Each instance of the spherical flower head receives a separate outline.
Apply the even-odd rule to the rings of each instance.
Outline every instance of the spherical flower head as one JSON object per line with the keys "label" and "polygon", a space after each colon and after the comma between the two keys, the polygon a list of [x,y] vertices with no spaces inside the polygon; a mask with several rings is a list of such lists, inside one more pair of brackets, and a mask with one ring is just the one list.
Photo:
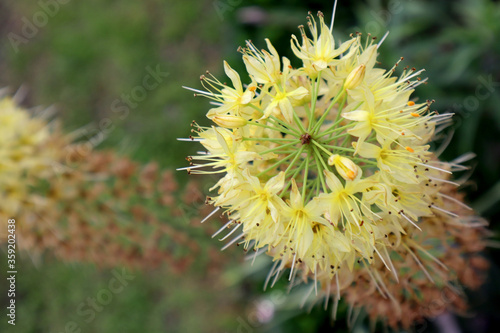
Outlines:
{"label": "spherical flower head", "polygon": [[320,12],[318,23],[309,15],[310,37],[301,26],[302,43],[292,36],[291,48],[303,66],[293,68],[289,59],[280,56],[270,41],[266,39],[266,49],[260,50],[250,41],[240,50],[250,81],[242,85],[239,75],[224,61],[224,68],[234,87],[224,85],[214,78],[201,77],[206,91],[189,88],[198,95],[211,99],[216,108],[209,110],[208,115],[219,127],[202,127],[193,122],[192,136],[186,141],[199,141],[207,151],[187,158],[191,165],[183,169],[192,174],[218,173],[222,176],[212,189],[214,193],[206,200],[231,219],[230,244],[243,244],[245,248],[261,249],[274,258],[275,265],[270,275],[277,275],[289,267],[291,279],[299,271],[332,280],[353,271],[358,263],[377,266],[381,260],[388,264],[383,266],[391,270],[385,253],[401,244],[395,240],[422,232],[419,225],[421,217],[442,214],[444,210],[437,199],[451,167],[435,158],[428,148],[437,125],[445,124],[450,118],[430,110],[430,102],[418,103],[410,99],[414,89],[425,81],[419,77],[420,71],[405,68],[399,76],[393,76],[397,64],[388,71],[375,67],[378,47],[370,36],[365,42],[357,33],[338,47]]}

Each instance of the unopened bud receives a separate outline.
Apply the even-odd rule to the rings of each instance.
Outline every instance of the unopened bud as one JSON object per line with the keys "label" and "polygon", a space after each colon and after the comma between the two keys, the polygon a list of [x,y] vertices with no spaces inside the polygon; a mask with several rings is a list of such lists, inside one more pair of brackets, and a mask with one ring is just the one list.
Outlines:
{"label": "unopened bud", "polygon": [[361,64],[353,70],[351,72],[347,77],[344,84],[345,89],[353,89],[360,85],[363,80],[365,75],[366,67],[364,64]]}
{"label": "unopened bud", "polygon": [[354,162],[347,158],[336,154],[329,157],[328,164],[332,166],[334,165],[336,169],[340,176],[346,180],[354,180],[358,174],[358,166]]}
{"label": "unopened bud", "polygon": [[239,128],[244,126],[247,124],[247,120],[242,117],[229,115],[217,115],[210,119],[213,121],[218,125],[225,128],[231,128],[229,129]]}

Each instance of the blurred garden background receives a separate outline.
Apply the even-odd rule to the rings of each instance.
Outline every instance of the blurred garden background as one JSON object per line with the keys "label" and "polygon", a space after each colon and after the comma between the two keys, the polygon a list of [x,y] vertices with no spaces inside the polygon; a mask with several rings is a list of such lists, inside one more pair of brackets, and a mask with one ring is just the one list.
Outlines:
{"label": "blurred garden background", "polygon": [[[221,243],[210,237],[223,223],[217,216],[201,226],[199,220],[208,212],[202,201],[208,192],[203,177],[168,171],[186,165],[185,156],[196,152],[197,146],[175,139],[188,136],[192,119],[206,125],[207,100],[197,99],[181,86],[199,88],[199,75],[207,70],[223,78],[222,59],[241,72],[244,67],[237,49],[248,38],[260,47],[268,37],[281,54],[291,58],[290,34],[298,34],[297,26],[304,23],[308,11],[322,11],[330,18],[333,1],[207,0],[157,0],[17,1],[3,0],[0,4],[0,87],[8,87],[13,94],[19,89],[24,107],[52,107],[65,133],[77,132],[77,140],[93,145],[96,151],[113,151],[118,157],[101,163],[111,165],[123,157],[135,165],[146,165],[163,170],[163,184],[176,198],[164,198],[159,191],[144,196],[142,179],[135,179],[126,199],[147,212],[123,209],[120,213],[126,223],[105,231],[119,235],[144,227],[144,216],[154,215],[156,219],[147,223],[151,228],[141,233],[147,243],[161,228],[164,239],[157,242],[168,255],[158,254],[157,260],[128,252],[120,257],[109,244],[114,239],[101,239],[99,231],[77,230],[73,235],[75,243],[85,233],[83,248],[94,248],[92,257],[83,255],[66,255],[63,249],[34,254],[18,253],[17,296],[17,318],[15,327],[8,325],[3,314],[0,323],[0,332],[103,332],[293,332],[346,331],[345,308],[340,307],[340,316],[332,330],[328,312],[315,308],[308,314],[300,310],[295,299],[283,300],[286,281],[265,293],[261,291],[269,261],[257,260],[252,268],[240,248],[232,248],[220,253]],[[335,22],[334,37],[342,39],[357,31],[380,37],[391,31],[380,50],[381,67],[389,68],[403,55],[403,65],[425,69],[430,84],[420,86],[415,94],[420,98],[434,100],[438,112],[454,112],[456,123],[447,133],[453,136],[443,156],[447,161],[472,151],[476,154],[468,181],[462,187],[468,203],[489,221],[497,242],[500,222],[500,2],[483,0],[437,1],[368,0],[364,1],[339,1]],[[492,261],[488,283],[470,295],[471,312],[469,318],[456,318],[462,332],[496,332],[500,324],[500,289],[499,250],[493,246],[484,255]],[[117,274],[123,274],[123,266],[132,278],[110,302],[92,315],[82,315],[80,304],[99,294]],[[5,310],[7,283],[4,277],[0,280],[1,304]],[[431,321],[425,331],[438,332],[440,327]],[[361,323],[355,327],[355,332],[368,332],[368,327]],[[48,217],[40,216],[38,223],[55,223]],[[154,86],[144,80],[147,76],[155,78]],[[118,167],[107,170],[112,175],[117,174]]]}

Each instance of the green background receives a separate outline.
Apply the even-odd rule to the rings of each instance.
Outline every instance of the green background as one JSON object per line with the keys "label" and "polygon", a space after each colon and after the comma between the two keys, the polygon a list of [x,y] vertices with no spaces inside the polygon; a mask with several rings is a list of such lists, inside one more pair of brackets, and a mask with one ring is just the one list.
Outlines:
{"label": "green background", "polygon": [[[224,0],[218,1],[104,0],[68,1],[48,10],[36,1],[4,1],[0,2],[0,87],[8,86],[13,93],[21,86],[25,91],[24,106],[54,106],[67,132],[88,126],[88,138],[102,119],[110,118],[114,126],[98,149],[110,148],[141,162],[158,161],[164,169],[184,166],[184,157],[196,151],[195,145],[178,142],[175,138],[189,136],[189,124],[194,118],[204,125],[207,102],[196,98],[181,85],[199,88],[198,76],[208,70],[222,78],[222,60],[226,58],[237,71],[244,68],[236,48],[247,39],[262,47],[264,38],[270,38],[280,54],[292,57],[289,46],[290,34],[298,34],[297,25],[304,24],[307,11],[323,11],[328,19],[331,15],[332,1],[268,1]],[[416,95],[423,99],[436,99],[434,106],[439,112],[455,112],[456,124],[447,131],[454,136],[442,158],[449,160],[471,151],[477,154],[469,180],[463,187],[469,204],[489,220],[491,229],[498,233],[500,210],[500,2],[484,0],[439,1],[339,1],[335,22],[334,37],[344,39],[355,30],[381,37],[388,29],[390,33],[380,50],[381,67],[390,68],[402,55],[406,66],[424,68],[430,84],[418,87]],[[314,332],[331,328],[328,313],[315,308],[309,316],[296,308],[294,300],[276,303],[278,308],[273,321],[267,325],[248,325],[253,303],[271,295],[260,292],[266,270],[241,268],[234,258],[242,256],[240,249],[232,249],[227,255],[228,267],[215,278],[206,276],[206,265],[198,265],[182,276],[173,275],[167,267],[147,272],[136,272],[136,278],[101,311],[91,323],[84,323],[76,313],[77,305],[105,288],[112,275],[111,271],[80,263],[69,264],[58,262],[49,256],[41,262],[33,262],[26,254],[20,264],[18,279],[18,326],[7,328],[5,317],[0,321],[0,332],[64,332],[66,322],[75,320],[83,332],[261,332]],[[471,294],[471,317],[458,319],[463,332],[492,332],[500,322],[499,288],[498,249],[491,248],[486,254],[493,262],[489,282],[479,291]],[[122,119],[113,110],[113,103],[142,83],[148,67],[159,67],[169,75]],[[55,11],[32,37],[13,44],[13,36],[22,36],[27,21],[34,22],[39,12]],[[209,247],[219,247],[218,242],[198,232],[192,239]],[[346,325],[342,317],[333,328],[339,331],[345,330]],[[183,184],[188,176],[179,173],[178,179]],[[437,331],[435,325],[429,322],[427,331]],[[355,331],[364,332],[367,328],[360,324]],[[1,291],[6,286],[2,278]]]}

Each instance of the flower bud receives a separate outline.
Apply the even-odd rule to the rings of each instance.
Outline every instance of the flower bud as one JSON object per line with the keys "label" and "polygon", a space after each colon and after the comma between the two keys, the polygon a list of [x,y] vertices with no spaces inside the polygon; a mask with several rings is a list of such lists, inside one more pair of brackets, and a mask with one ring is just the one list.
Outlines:
{"label": "flower bud", "polygon": [[346,180],[354,180],[358,174],[358,166],[354,162],[347,158],[336,154],[330,156],[328,160],[328,164],[332,166],[334,165],[336,169],[340,176]]}
{"label": "flower bud", "polygon": [[225,128],[231,128],[229,129],[239,128],[245,126],[247,123],[247,119],[246,121],[243,117],[228,115],[217,115],[211,118],[211,120],[215,122],[218,125]]}
{"label": "flower bud", "polygon": [[366,67],[364,64],[361,64],[353,70],[351,72],[347,77],[344,84],[345,89],[353,89],[360,85],[363,80],[365,75]]}

